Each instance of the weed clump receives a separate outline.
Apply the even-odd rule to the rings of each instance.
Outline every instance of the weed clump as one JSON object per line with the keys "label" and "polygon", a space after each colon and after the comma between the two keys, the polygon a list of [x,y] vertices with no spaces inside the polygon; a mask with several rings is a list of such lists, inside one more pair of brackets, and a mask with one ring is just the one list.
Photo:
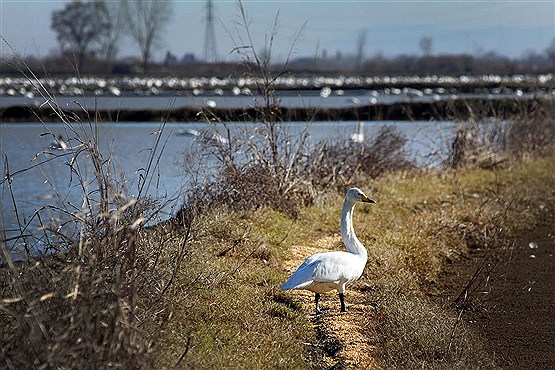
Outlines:
{"label": "weed clump", "polygon": [[553,144],[555,141],[555,118],[554,120],[555,105],[547,106],[543,105],[537,107],[531,112],[525,116],[517,117],[509,129],[508,136],[508,146],[507,150],[512,154],[520,157],[529,155],[544,157],[549,155],[553,150]]}
{"label": "weed clump", "polygon": [[448,165],[453,168],[470,167],[492,168],[500,165],[510,158],[520,158],[532,156],[541,157],[548,156],[553,150],[553,143],[555,139],[555,122],[553,118],[555,107],[552,103],[545,102],[541,103],[535,102],[529,110],[520,109],[519,113],[503,120],[492,117],[485,118],[477,117],[457,130],[450,147]]}
{"label": "weed clump", "polygon": [[[35,235],[30,235],[22,228],[14,240],[20,240],[27,246],[42,244],[42,250],[57,251],[50,255],[35,255],[28,252],[26,260],[13,262],[6,241],[2,240],[0,247],[4,263],[0,270],[0,321],[3,328],[1,337],[2,349],[0,359],[10,367],[56,367],[69,368],[117,366],[148,366],[148,360],[144,355],[148,348],[136,335],[138,286],[142,283],[141,264],[137,257],[139,232],[149,205],[142,199],[125,199],[115,181],[110,175],[109,163],[98,150],[98,136],[75,123],[59,109],[58,114],[75,136],[71,141],[78,144],[72,146],[65,158],[73,176],[77,178],[83,197],[83,209],[50,207],[61,215],[41,225],[43,236],[37,240]],[[81,169],[83,157],[93,163],[94,180],[90,181]]]}
{"label": "weed clump", "polygon": [[374,179],[388,172],[402,171],[415,167],[407,158],[405,148],[407,138],[391,126],[385,126],[380,129],[372,140],[359,143],[348,143],[330,144],[326,142],[320,143],[314,150],[308,161],[306,171],[314,187],[319,190],[336,189],[341,191],[350,185],[364,179]]}

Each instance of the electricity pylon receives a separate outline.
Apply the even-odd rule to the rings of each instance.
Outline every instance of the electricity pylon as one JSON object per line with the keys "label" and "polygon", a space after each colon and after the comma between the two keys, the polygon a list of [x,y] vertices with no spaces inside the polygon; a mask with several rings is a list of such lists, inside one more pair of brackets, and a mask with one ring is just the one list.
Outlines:
{"label": "electricity pylon", "polygon": [[212,62],[216,62],[217,60],[216,41],[214,25],[214,12],[212,0],[207,0],[206,7],[206,16],[205,21],[206,25],[204,41],[204,57],[205,61]]}

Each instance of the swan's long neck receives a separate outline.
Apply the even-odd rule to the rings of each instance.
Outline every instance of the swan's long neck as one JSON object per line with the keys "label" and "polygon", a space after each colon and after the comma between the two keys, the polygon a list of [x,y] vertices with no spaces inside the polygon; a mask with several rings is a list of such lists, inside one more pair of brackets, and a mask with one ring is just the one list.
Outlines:
{"label": "swan's long neck", "polygon": [[358,239],[355,234],[352,221],[352,217],[355,206],[355,204],[346,199],[343,205],[341,218],[340,225],[340,229],[343,242],[348,251],[354,254],[362,256],[366,259],[367,253],[366,249],[363,245]]}

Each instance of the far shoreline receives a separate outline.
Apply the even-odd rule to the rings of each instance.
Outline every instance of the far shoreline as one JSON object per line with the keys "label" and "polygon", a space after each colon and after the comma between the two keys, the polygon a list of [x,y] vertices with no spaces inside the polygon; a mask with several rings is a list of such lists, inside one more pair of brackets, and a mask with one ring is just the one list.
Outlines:
{"label": "far shoreline", "polygon": [[[523,100],[507,98],[494,100],[469,98],[434,102],[408,102],[389,104],[379,104],[342,108],[295,108],[271,107],[277,121],[304,121],[308,122],[327,121],[440,121],[448,120],[455,121],[486,118],[492,116],[502,119],[507,119],[535,109],[539,106],[554,106],[554,99],[536,98]],[[86,110],[63,110],[71,115],[75,121],[120,122],[203,122],[209,120],[228,122],[255,122],[263,120],[265,107],[232,109],[200,108],[154,109]],[[56,122],[60,120],[53,108],[14,106],[0,109],[0,123],[9,123]]]}

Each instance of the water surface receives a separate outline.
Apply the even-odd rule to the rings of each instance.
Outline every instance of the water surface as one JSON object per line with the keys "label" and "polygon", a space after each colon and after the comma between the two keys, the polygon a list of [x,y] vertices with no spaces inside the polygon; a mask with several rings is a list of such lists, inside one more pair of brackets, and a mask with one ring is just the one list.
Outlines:
{"label": "water surface", "polygon": [[[194,136],[182,134],[188,131],[213,130],[226,137],[228,128],[232,137],[246,140],[249,136],[262,134],[260,123],[230,123],[225,129],[222,125],[195,123],[174,123],[168,124],[126,122],[115,124],[102,124],[95,127],[75,127],[75,132],[65,125],[54,123],[0,124],[1,167],[9,174],[10,182],[4,177],[0,195],[1,219],[0,226],[9,238],[17,234],[20,227],[26,225],[26,232],[34,235],[41,224],[58,224],[60,215],[55,206],[75,212],[88,208],[83,204],[84,192],[92,199],[97,199],[94,168],[87,153],[83,152],[73,161],[79,143],[75,138],[99,136],[99,152],[109,165],[110,176],[116,179],[116,185],[129,200],[135,197],[142,191],[142,195],[148,195],[160,200],[163,207],[160,217],[165,219],[179,208],[185,192],[193,179],[184,168],[210,171],[214,163],[190,156],[203,144]],[[435,166],[446,154],[447,142],[455,126],[453,122],[366,122],[364,128],[365,140],[372,140],[379,128],[385,125],[394,127],[408,138],[406,148],[409,158],[424,166]],[[291,135],[292,146],[304,131],[308,129],[308,146],[313,145],[323,140],[334,142],[347,142],[351,134],[358,130],[358,122],[289,122],[283,127]],[[60,136],[73,150],[49,149],[49,145]],[[18,244],[16,239],[9,245],[13,248]],[[36,211],[40,211],[40,220]]]}

